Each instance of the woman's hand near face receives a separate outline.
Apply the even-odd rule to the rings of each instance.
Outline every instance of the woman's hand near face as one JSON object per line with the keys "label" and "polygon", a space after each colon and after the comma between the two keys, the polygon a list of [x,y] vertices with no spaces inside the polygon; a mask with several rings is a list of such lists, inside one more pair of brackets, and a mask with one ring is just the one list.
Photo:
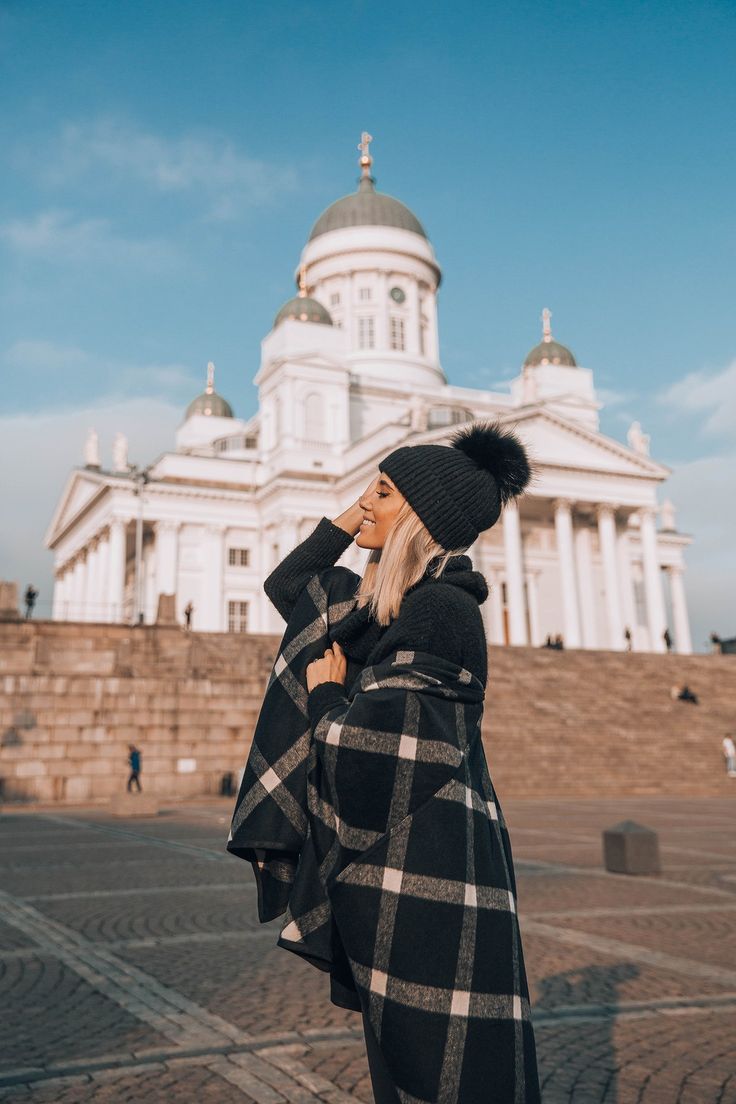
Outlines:
{"label": "woman's hand near face", "polygon": [[326,649],[323,657],[312,661],[306,667],[307,688],[310,692],[315,686],[325,682],[336,682],[345,684],[347,673],[347,660],[339,644],[335,641],[331,647]]}
{"label": "woman's hand near face", "polygon": [[358,533],[362,521],[364,516],[364,511],[360,504],[360,500],[358,500],[336,518],[334,519],[333,524],[345,530],[349,535],[354,536]]}

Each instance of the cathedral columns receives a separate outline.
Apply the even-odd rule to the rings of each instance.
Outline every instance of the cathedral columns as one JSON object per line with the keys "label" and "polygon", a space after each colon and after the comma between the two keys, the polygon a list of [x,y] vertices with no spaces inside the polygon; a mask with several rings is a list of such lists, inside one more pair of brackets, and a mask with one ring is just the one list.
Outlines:
{"label": "cathedral columns", "polygon": [[52,619],[56,621],[63,620],[65,615],[64,606],[65,598],[64,598],[67,575],[63,568],[56,573],[53,594]]}
{"label": "cathedral columns", "polygon": [[177,594],[178,547],[179,523],[170,521],[157,521],[155,529],[155,573],[154,602],[157,608],[159,594]]}
{"label": "cathedral columns", "polygon": [[632,649],[635,645],[637,619],[632,576],[630,543],[627,525],[625,521],[617,535],[618,568],[619,574],[619,586],[621,601],[621,608],[625,627],[628,627],[632,635]]}
{"label": "cathedral columns", "polygon": [[668,568],[674,627],[676,651],[680,654],[692,654],[692,648],[690,628],[683,579],[683,571],[681,566],[673,565]]}
{"label": "cathedral columns", "polygon": [[507,591],[507,602],[509,618],[509,643],[513,645],[527,645],[527,632],[524,597],[522,566],[522,545],[518,504],[512,500],[503,508],[502,523],[505,557],[505,567]]}
{"label": "cathedral columns", "polygon": [[592,533],[586,517],[574,531],[574,541],[580,603],[580,616],[583,647],[593,649],[598,646],[595,612],[595,591],[593,575],[592,546]]}
{"label": "cathedral columns", "polygon": [[537,647],[541,642],[540,636],[538,603],[537,594],[537,582],[538,571],[528,570],[525,574],[527,603],[529,618],[529,626],[530,644]]}
{"label": "cathedral columns", "polygon": [[493,567],[484,572],[489,589],[489,597],[480,609],[485,611],[487,641],[492,644],[503,645],[505,641],[503,618],[502,585],[498,572]]}
{"label": "cathedral columns", "polygon": [[99,563],[99,541],[94,537],[87,547],[87,558],[88,572],[86,598],[86,604],[84,614],[84,621],[96,621],[100,620]]}
{"label": "cathedral columns", "polygon": [[223,602],[224,562],[224,526],[214,524],[203,527],[204,546],[203,607],[201,622],[201,627],[204,631],[223,632],[224,614]]}
{"label": "cathedral columns", "polygon": [[109,553],[110,547],[109,532],[105,532],[100,538],[99,543],[98,586],[98,611],[97,620],[107,622],[110,618],[109,595]]}
{"label": "cathedral columns", "polygon": [[75,561],[72,578],[72,587],[70,617],[71,620],[78,621],[84,620],[85,600],[86,564],[82,554],[79,554]]}
{"label": "cathedral columns", "polygon": [[472,556],[479,569],[485,577],[489,593],[485,602],[481,604],[480,608],[485,630],[487,643],[492,644],[504,644],[503,613],[501,585],[497,570],[489,563],[489,552],[487,546],[480,540],[473,546]]}
{"label": "cathedral columns", "polygon": [[615,515],[613,506],[606,504],[600,504],[597,509],[599,542],[603,565],[604,583],[608,628],[608,645],[611,650],[624,650],[623,626],[621,616],[619,587],[617,565]]}
{"label": "cathedral columns", "polygon": [[[261,579],[263,583],[280,561],[278,553],[277,530],[274,525],[262,530],[260,543],[261,563]],[[260,632],[276,632],[278,623],[280,619],[278,613],[263,589],[261,584],[260,591]]]}
{"label": "cathedral columns", "polygon": [[110,521],[109,553],[108,597],[109,603],[109,617],[112,622],[119,622],[123,621],[126,560],[126,538],[127,522],[121,519],[115,518]]}
{"label": "cathedral columns", "polygon": [[650,650],[654,652],[664,652],[666,648],[663,637],[666,626],[665,609],[658,557],[654,509],[648,508],[639,511],[642,555]]}
{"label": "cathedral columns", "polygon": [[564,642],[566,647],[577,648],[581,646],[580,625],[577,595],[575,565],[573,555],[573,530],[570,501],[558,498],[554,503],[555,526],[562,592],[564,625]]}

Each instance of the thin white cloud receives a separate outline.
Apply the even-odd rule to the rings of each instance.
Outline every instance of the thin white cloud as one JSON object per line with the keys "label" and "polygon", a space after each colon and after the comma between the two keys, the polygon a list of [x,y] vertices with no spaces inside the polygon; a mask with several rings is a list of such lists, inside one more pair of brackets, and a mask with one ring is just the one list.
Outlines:
{"label": "thin white cloud", "polygon": [[110,220],[103,218],[79,218],[67,210],[45,210],[27,218],[11,219],[0,225],[0,240],[19,255],[63,262],[116,264],[124,263],[155,270],[166,270],[182,264],[181,252],[170,243],[158,238],[146,239],[126,238],[115,231]]}
{"label": "thin white cloud", "polygon": [[605,406],[619,406],[624,403],[630,402],[633,397],[629,393],[603,386],[595,386],[596,398]]}
{"label": "thin white cloud", "polygon": [[89,177],[102,180],[103,187],[132,182],[163,194],[190,194],[198,203],[204,202],[204,215],[211,220],[228,221],[238,217],[251,208],[261,206],[296,187],[296,175],[293,169],[250,156],[225,135],[208,131],[175,137],[164,136],[115,118],[103,118],[92,122],[68,123],[49,147],[42,163],[35,151],[23,150],[17,159],[47,184],[57,187]]}
{"label": "thin white cloud", "polygon": [[[74,397],[75,388],[83,387],[88,400],[100,402],[106,407],[131,400],[142,395],[157,397],[169,402],[176,402],[181,413],[181,405],[195,396],[205,385],[204,367],[200,379],[189,366],[178,363],[136,363],[119,358],[98,355],[77,346],[43,340],[20,340],[13,343],[3,354],[0,361],[10,372],[28,379],[43,379],[61,375],[69,382],[69,398],[65,406],[79,406]],[[95,391],[102,393],[98,399]]]}
{"label": "thin white cloud", "polygon": [[701,370],[690,373],[659,394],[658,401],[676,412],[691,416],[695,412],[706,414],[701,428],[712,436],[733,435],[736,428],[736,359],[722,370],[713,372]]}

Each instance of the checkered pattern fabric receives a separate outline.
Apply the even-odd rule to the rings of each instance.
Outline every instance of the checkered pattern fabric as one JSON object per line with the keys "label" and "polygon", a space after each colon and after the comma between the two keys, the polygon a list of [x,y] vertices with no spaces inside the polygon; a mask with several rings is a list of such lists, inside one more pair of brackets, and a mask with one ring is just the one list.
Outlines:
{"label": "checkered pattern fabric", "polygon": [[403,1104],[534,1104],[540,1100],[534,1038],[518,920],[512,855],[505,821],[490,778],[480,736],[485,689],[475,675],[429,652],[399,651],[362,671],[351,687],[312,727],[307,714],[306,666],[330,644],[330,628],[355,605],[353,582],[337,568],[313,577],[294,608],[270,676],[233,817],[228,849],[252,862],[258,886],[260,920],[284,916],[278,944],[329,970],[337,929],[362,1006],[368,1016]]}

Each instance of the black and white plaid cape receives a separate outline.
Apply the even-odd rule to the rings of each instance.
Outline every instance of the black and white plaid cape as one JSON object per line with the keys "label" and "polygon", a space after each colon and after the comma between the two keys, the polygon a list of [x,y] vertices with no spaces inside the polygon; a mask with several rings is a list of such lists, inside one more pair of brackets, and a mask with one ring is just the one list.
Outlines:
{"label": "black and white plaid cape", "polygon": [[490,778],[479,732],[485,689],[474,674],[429,652],[398,651],[362,671],[348,691],[312,727],[307,710],[306,666],[331,644],[330,629],[355,607],[353,574],[334,567],[314,576],[295,604],[270,675],[234,812],[227,850],[253,863],[261,922],[285,915],[277,943],[328,971],[332,962],[335,925],[347,957],[363,1011],[367,1013],[403,1104],[535,1104],[540,1100],[534,1038],[516,906],[516,887],[507,828]]}

